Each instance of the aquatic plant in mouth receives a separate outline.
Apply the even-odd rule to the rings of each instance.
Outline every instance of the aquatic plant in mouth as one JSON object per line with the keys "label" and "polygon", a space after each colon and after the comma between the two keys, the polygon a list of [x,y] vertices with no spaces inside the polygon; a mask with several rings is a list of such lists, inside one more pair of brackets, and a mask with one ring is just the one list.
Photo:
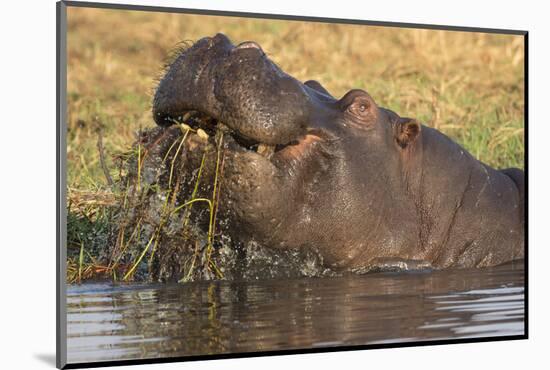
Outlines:
{"label": "aquatic plant in mouth", "polygon": [[[221,147],[223,143],[223,134],[219,131],[217,135],[216,168],[214,178],[213,190],[211,199],[203,198],[195,198],[204,164],[205,154],[203,156],[196,183],[191,198],[191,200],[174,209],[173,213],[176,213],[183,208],[189,207],[196,202],[207,202],[209,209],[209,221],[207,239],[207,247],[206,251],[208,267],[214,270],[214,271],[219,278],[223,278],[223,274],[212,259],[212,252],[214,244],[215,226],[217,209],[221,187],[218,181],[220,170],[223,166],[220,167],[220,163]],[[183,282],[188,281],[193,271],[193,270],[197,256],[196,250],[194,251],[192,262],[187,274],[181,279],[178,281]],[[189,219],[187,215],[184,219],[184,226],[187,225]]]}
{"label": "aquatic plant in mouth", "polygon": [[[130,268],[123,276],[123,280],[127,281],[132,278],[137,268],[149,250],[148,267],[150,273],[159,242],[161,232],[168,221],[180,211],[185,209],[184,220],[182,224],[182,233],[185,238],[190,236],[184,232],[188,224],[192,205],[195,203],[207,203],[209,214],[209,221],[206,248],[206,261],[203,268],[207,268],[214,272],[217,278],[223,278],[223,274],[212,257],[212,252],[214,247],[215,217],[219,195],[218,174],[221,169],[220,165],[223,139],[223,134],[217,135],[216,138],[217,145],[216,150],[216,167],[213,188],[211,198],[205,198],[197,197],[197,194],[205,162],[206,152],[203,154],[200,167],[199,167],[191,196],[189,200],[179,206],[175,206],[175,201],[180,184],[180,179],[175,179],[174,167],[184,144],[190,132],[197,133],[201,129],[195,130],[184,124],[179,124],[183,133],[183,137],[175,139],[163,159],[165,162],[177,143],[176,151],[170,162],[170,167],[167,188],[164,194],[164,203],[162,208],[160,221],[140,254],[135,259]],[[180,281],[189,281],[194,270],[198,252],[196,247],[193,252],[193,260],[185,276],[180,279]],[[139,182],[141,178],[139,170],[137,179]],[[141,160],[138,160],[138,167],[141,168]],[[136,189],[140,189],[138,184]],[[120,255],[116,258],[120,259]]]}
{"label": "aquatic plant in mouth", "polygon": [[[186,271],[178,280],[183,281],[193,280],[193,274],[199,274],[197,260],[199,253],[203,252],[205,257],[200,270],[208,270],[213,273],[216,278],[224,278],[213,257],[215,225],[215,217],[219,196],[220,184],[218,175],[221,169],[223,134],[216,135],[215,142],[216,157],[215,172],[213,180],[212,190],[210,197],[198,196],[202,176],[209,147],[205,147],[201,162],[195,177],[190,197],[180,204],[177,202],[182,186],[187,186],[191,184],[183,184],[182,172],[180,168],[185,162],[184,154],[186,141],[189,135],[195,135],[205,139],[205,133],[179,122],[178,126],[181,131],[181,135],[176,136],[163,157],[161,166],[168,164],[169,168],[167,181],[153,184],[147,182],[143,183],[143,167],[148,155],[147,149],[141,150],[141,143],[137,144],[137,157],[133,162],[137,162],[136,177],[128,176],[128,182],[125,192],[127,201],[123,202],[119,222],[119,235],[111,256],[111,268],[116,269],[122,259],[128,262],[129,268],[123,272],[122,281],[134,280],[136,273],[144,263],[147,255],[147,276],[156,275],[155,270],[159,270],[155,264],[159,246],[167,228],[173,228],[182,210],[183,217],[180,226],[179,243],[192,244],[193,248],[187,252],[191,254],[192,260]],[[192,206],[196,203],[206,203],[208,211],[208,229],[205,246],[201,248],[196,248],[201,244],[192,239],[198,236],[189,230],[192,211]],[[136,217],[136,213],[147,212],[151,205],[150,201],[152,197],[162,197],[162,205],[157,207],[158,215],[158,222],[149,223],[146,216]],[[125,229],[130,224],[135,224],[129,237],[125,239]],[[142,244],[141,250],[137,253],[137,247]],[[143,239],[143,233],[148,234],[148,238]],[[190,118],[186,115],[182,121]],[[139,242],[146,241],[144,245]]]}

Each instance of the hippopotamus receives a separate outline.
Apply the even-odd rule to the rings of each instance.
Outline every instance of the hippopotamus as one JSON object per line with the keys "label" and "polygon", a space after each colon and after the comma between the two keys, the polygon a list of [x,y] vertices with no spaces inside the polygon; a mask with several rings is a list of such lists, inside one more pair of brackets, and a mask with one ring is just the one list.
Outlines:
{"label": "hippopotamus", "polygon": [[492,266],[524,257],[524,175],[521,169],[494,169],[473,157],[468,151],[438,130],[382,107],[364,89],[352,89],[337,99],[318,82],[313,80],[301,82],[281,70],[254,41],[246,41],[235,46],[223,33],[200,40],[178,54],[168,66],[156,89],[152,109],[154,120],[159,126],[168,127],[190,111],[201,114],[208,130],[225,129],[222,211],[228,218],[228,231],[234,240],[253,241],[270,248],[289,249],[316,248],[328,267],[344,269],[427,266],[434,268]]}

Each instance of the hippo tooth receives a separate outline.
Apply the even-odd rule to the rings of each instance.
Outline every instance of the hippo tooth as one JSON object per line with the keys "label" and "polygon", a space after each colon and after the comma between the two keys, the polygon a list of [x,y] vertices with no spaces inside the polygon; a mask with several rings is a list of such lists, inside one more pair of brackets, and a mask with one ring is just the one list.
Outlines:
{"label": "hippo tooth", "polygon": [[258,145],[257,152],[258,153],[263,156],[267,158],[268,158],[274,153],[275,149],[275,145],[263,144],[263,143]]}
{"label": "hippo tooth", "polygon": [[188,131],[193,129],[188,125],[184,123],[182,123],[180,124],[182,129]]}
{"label": "hippo tooth", "polygon": [[209,136],[203,129],[199,128],[197,130],[197,135],[201,138],[207,140]]}

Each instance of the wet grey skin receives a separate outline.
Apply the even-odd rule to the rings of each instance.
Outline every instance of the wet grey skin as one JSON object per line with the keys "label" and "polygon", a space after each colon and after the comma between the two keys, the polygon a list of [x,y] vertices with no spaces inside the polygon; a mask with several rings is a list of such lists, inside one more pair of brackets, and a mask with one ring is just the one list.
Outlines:
{"label": "wet grey skin", "polygon": [[357,269],[408,266],[430,266],[434,268],[489,266],[524,257],[524,173],[518,169],[496,170],[480,162],[459,145],[437,130],[378,106],[367,92],[355,88],[337,100],[316,81],[301,82],[281,71],[253,41],[234,46],[225,35],[219,35],[202,39],[180,54],[168,68],[156,91],[153,107],[154,120],[161,126],[168,126],[191,110],[211,118],[210,125],[222,122],[231,130],[225,141],[224,187],[221,206],[228,221],[228,231],[233,238],[245,242],[251,240],[272,248],[313,248],[318,250],[326,264],[334,268]]}

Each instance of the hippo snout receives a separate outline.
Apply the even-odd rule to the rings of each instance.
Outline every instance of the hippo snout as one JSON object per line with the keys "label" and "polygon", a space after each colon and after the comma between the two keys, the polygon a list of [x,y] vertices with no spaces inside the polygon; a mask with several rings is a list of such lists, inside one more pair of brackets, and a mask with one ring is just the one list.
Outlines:
{"label": "hippo snout", "polygon": [[225,35],[219,34],[211,38],[203,38],[184,51],[169,65],[157,88],[153,103],[153,114],[155,122],[162,126],[168,126],[178,121],[189,111],[197,111],[222,122],[242,137],[253,141],[272,145],[285,144],[305,134],[312,110],[311,103],[302,83],[280,70],[272,61],[267,58],[263,50],[256,42],[246,41],[234,47]]}

